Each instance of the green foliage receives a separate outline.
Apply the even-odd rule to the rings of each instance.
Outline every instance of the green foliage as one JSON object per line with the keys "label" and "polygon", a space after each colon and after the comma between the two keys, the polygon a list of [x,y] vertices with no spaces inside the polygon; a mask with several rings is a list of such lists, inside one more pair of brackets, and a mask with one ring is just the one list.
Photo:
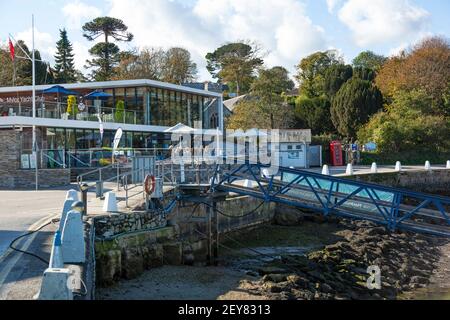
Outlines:
{"label": "green foliage", "polygon": [[325,83],[325,73],[328,68],[334,65],[343,64],[343,60],[334,49],[322,52],[317,52],[301,60],[297,68],[298,72],[296,77],[300,84],[300,94],[310,97],[318,97],[325,93],[324,87]]}
{"label": "green foliage", "polygon": [[191,82],[195,80],[198,72],[196,63],[192,61],[190,52],[186,49],[174,47],[165,52],[164,66],[162,69],[162,81],[173,83],[181,85],[183,83]]}
{"label": "green foliage", "polygon": [[321,134],[325,133],[332,132],[334,128],[332,123],[330,119],[330,107],[331,105],[329,101],[326,97],[321,97],[309,98],[305,96],[299,96],[295,102],[295,116],[297,120],[299,125],[305,128],[310,128],[313,134]]}
{"label": "green foliage", "polygon": [[[13,86],[13,84],[17,86],[32,85],[32,62],[27,59],[18,59],[17,56],[26,56],[19,47],[20,47],[31,57],[31,52],[26,45],[24,41],[18,39],[18,44],[15,45],[16,50],[15,73],[14,75],[14,65],[11,59],[9,51],[9,47],[0,48],[0,86]],[[36,83],[37,85],[54,83],[52,75],[47,73],[47,63],[42,61],[40,52],[36,49],[35,53],[36,63]]]}
{"label": "green foliage", "polygon": [[121,58],[119,46],[108,41],[112,38],[117,41],[131,42],[134,36],[126,30],[129,28],[119,19],[108,17],[99,17],[90,22],[86,23],[83,27],[83,36],[85,37],[90,41],[94,41],[101,36],[104,36],[104,42],[99,42],[90,49],[89,52],[95,58],[87,61],[87,67],[94,68],[91,77],[97,81],[101,81],[110,80],[114,75],[114,69],[119,63]]}
{"label": "green foliage", "polygon": [[274,128],[285,129],[290,128],[293,123],[294,115],[293,106],[286,104],[278,104],[268,112],[267,105],[263,104],[259,99],[253,97],[253,98],[243,100],[234,108],[233,112],[228,121],[227,128],[232,129],[241,129],[245,130],[253,128],[269,129]]}
{"label": "green foliage", "polygon": [[370,69],[376,71],[380,69],[387,59],[387,58],[381,55],[378,55],[371,51],[362,51],[358,56],[353,59],[352,63],[355,68]]}
{"label": "green foliage", "polygon": [[55,56],[55,64],[54,68],[55,72],[55,83],[72,83],[76,81],[77,77],[74,62],[74,58],[73,49],[72,45],[68,39],[67,35],[67,31],[64,29],[60,31],[60,39],[57,43],[57,52]]}
{"label": "green foliage", "polygon": [[353,78],[342,86],[333,99],[331,109],[331,118],[335,127],[340,134],[351,139],[356,138],[356,134],[359,128],[368,121],[370,116],[382,108],[382,97],[381,93],[371,82],[362,80],[357,78]]}
{"label": "green foliage", "polygon": [[67,109],[66,111],[72,119],[76,119],[76,116],[78,112],[78,109],[76,105],[76,97],[72,95],[69,95],[67,99]]}
{"label": "green foliage", "polygon": [[327,68],[324,75],[324,91],[330,100],[339,90],[344,83],[350,79],[353,75],[353,70],[350,65],[336,64]]}
{"label": "green foliage", "polygon": [[229,43],[220,47],[213,52],[206,55],[207,65],[207,69],[213,77],[224,83],[228,84],[230,88],[235,90],[238,95],[240,95],[249,91],[251,84],[255,78],[255,73],[257,68],[263,65],[263,61],[259,53],[260,49],[255,45],[249,43],[239,42],[234,43]]}
{"label": "green foliage", "polygon": [[365,142],[372,141],[377,144],[379,153],[384,154],[392,153],[394,154],[407,153],[414,150],[414,153],[422,153],[428,156],[435,153],[440,154],[450,151],[450,143],[447,138],[450,136],[450,123],[449,119],[442,116],[433,114],[429,108],[431,99],[423,90],[415,90],[410,92],[400,91],[394,97],[393,103],[388,108],[386,112],[380,112],[373,116],[370,121],[358,133],[358,137],[360,141]]}
{"label": "green foliage", "polygon": [[124,122],[125,106],[124,101],[120,100],[116,102],[115,117],[115,122],[122,123]]}

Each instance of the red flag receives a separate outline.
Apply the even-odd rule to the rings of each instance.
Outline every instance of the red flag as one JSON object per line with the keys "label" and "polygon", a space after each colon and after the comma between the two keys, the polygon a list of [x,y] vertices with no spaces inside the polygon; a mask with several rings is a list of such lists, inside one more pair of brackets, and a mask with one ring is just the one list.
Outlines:
{"label": "red flag", "polygon": [[9,43],[10,55],[13,62],[15,59],[15,49],[13,44],[11,40],[12,39],[9,39]]}

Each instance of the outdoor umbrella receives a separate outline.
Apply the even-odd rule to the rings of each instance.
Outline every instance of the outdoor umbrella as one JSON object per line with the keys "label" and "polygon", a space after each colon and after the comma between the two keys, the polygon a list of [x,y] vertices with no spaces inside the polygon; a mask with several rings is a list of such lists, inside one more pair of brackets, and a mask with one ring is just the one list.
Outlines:
{"label": "outdoor umbrella", "polygon": [[112,95],[101,91],[95,90],[97,91],[94,91],[85,96],[86,99],[91,100],[107,100],[111,97],[114,95]]}
{"label": "outdoor umbrella", "polygon": [[[113,97],[113,95],[97,90],[94,91],[85,96],[85,99],[92,100],[100,102],[101,101],[105,101],[112,97]],[[99,114],[101,114],[101,105],[100,103],[96,104],[94,101],[94,105],[96,106],[97,112]]]}
{"label": "outdoor umbrella", "polygon": [[63,95],[75,95],[75,96],[79,93],[72,91],[68,90],[63,87],[59,85],[55,85],[45,90],[43,90],[42,94],[56,94],[57,96],[57,105],[59,114],[61,114],[60,105],[61,101],[60,100],[60,96]]}
{"label": "outdoor umbrella", "polygon": [[57,85],[42,91],[43,94],[49,94],[66,95],[77,95],[77,92],[72,91],[68,90],[61,86]]}

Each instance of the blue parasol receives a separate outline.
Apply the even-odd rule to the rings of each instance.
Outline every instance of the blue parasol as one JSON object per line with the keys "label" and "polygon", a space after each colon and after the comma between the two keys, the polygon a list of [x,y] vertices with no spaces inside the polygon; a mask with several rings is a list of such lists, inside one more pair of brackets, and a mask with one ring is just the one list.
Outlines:
{"label": "blue parasol", "polygon": [[92,100],[107,100],[112,97],[114,96],[112,95],[101,91],[95,90],[97,91],[92,92],[85,96],[85,99]]}
{"label": "blue parasol", "polygon": [[79,93],[72,91],[68,90],[61,86],[57,85],[42,91],[43,94],[49,94],[66,95],[76,95]]}

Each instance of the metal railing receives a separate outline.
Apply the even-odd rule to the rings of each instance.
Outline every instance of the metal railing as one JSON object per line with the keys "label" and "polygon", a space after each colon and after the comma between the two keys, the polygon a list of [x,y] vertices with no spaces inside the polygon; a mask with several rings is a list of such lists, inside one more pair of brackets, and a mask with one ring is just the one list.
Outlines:
{"label": "metal railing", "polygon": [[[37,104],[36,113],[36,117],[41,118],[72,120],[89,121],[98,122],[99,115],[103,122],[112,123],[135,124],[145,124],[144,119],[144,112],[137,110],[126,110],[115,108],[106,107],[86,106],[84,110],[78,110],[78,106],[75,107],[76,112],[68,112],[67,104],[64,103],[48,102]],[[17,116],[32,117],[32,105],[18,105],[2,104],[0,107],[0,116],[7,117]]]}
{"label": "metal railing", "polygon": [[[108,166],[112,164],[113,160],[123,165],[131,164],[132,158],[136,156],[153,156],[160,160],[165,159],[170,159],[171,149],[155,148],[120,148],[114,152],[109,148],[103,148],[101,149],[71,150],[57,149],[43,149],[38,151],[38,169],[45,169],[80,168],[100,168]],[[35,169],[30,167],[30,157],[33,153],[31,149],[22,150],[23,161],[21,164],[21,169]]]}

